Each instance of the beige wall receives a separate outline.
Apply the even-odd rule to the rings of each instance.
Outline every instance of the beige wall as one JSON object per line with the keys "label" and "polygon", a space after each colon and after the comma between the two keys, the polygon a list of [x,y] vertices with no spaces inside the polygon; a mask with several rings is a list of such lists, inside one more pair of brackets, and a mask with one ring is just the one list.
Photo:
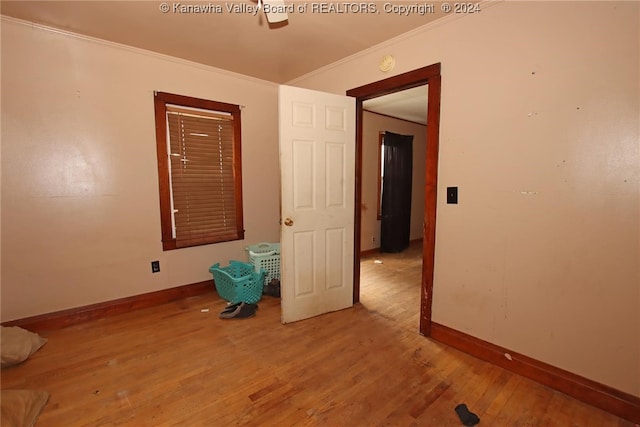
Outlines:
{"label": "beige wall", "polygon": [[[262,241],[279,241],[279,187],[277,125],[277,85],[142,51],[34,27],[2,19],[2,321],[46,313],[212,279],[207,269],[216,262],[227,263],[229,259],[246,259],[245,245]],[[153,90],[164,91],[242,105],[244,215],[246,240],[164,252],[161,243],[153,102]],[[161,273],[151,274],[151,260],[160,260]]]}
{"label": "beige wall", "polygon": [[[384,53],[396,56],[396,74],[439,62],[442,66],[442,97],[433,317],[434,321],[627,392],[640,396],[639,149],[640,85],[639,62],[639,2],[505,2],[491,5],[475,16],[452,16],[449,21],[401,37],[291,82],[298,86],[338,93],[388,77],[376,68]],[[460,187],[459,205],[445,205],[445,186],[455,184]]]}
{"label": "beige wall", "polygon": [[[389,131],[400,134],[414,136],[413,145],[413,160],[412,201],[410,235],[411,240],[422,238],[424,209],[425,158],[426,154],[426,127],[421,125],[369,112],[363,111],[363,156],[362,172],[361,247],[363,251],[380,247],[380,222],[377,218],[377,212],[378,160],[378,136],[380,131]],[[371,242],[374,237],[376,242]]]}

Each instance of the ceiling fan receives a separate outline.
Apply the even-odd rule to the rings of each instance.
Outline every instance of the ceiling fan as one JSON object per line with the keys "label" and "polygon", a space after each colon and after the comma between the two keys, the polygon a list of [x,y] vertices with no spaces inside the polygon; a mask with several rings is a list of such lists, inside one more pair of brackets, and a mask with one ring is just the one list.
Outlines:
{"label": "ceiling fan", "polygon": [[264,9],[267,20],[270,24],[274,24],[281,23],[288,20],[287,7],[284,2],[284,0],[257,0],[257,6],[258,10]]}

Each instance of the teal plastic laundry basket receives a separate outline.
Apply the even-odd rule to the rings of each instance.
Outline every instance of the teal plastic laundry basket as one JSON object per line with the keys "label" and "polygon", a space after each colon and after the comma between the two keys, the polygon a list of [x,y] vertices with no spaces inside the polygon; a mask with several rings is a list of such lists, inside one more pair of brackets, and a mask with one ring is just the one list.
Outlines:
{"label": "teal plastic laundry basket", "polygon": [[263,282],[266,271],[261,269],[256,271],[253,265],[248,263],[231,260],[230,265],[222,268],[218,262],[208,269],[212,273],[216,289],[220,297],[232,303],[244,302],[247,303],[256,303],[261,299],[263,291]]}

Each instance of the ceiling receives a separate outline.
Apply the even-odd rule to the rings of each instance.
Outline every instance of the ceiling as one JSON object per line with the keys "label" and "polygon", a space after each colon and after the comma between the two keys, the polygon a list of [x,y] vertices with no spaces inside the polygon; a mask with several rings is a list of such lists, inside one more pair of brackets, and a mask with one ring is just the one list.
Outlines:
{"label": "ceiling", "polygon": [[427,86],[426,85],[370,99],[363,102],[363,109],[369,111],[426,125],[427,119]]}
{"label": "ceiling", "polygon": [[[257,0],[199,1],[159,1],[153,0],[117,1],[86,0],[82,1],[63,1],[1,0],[0,14],[47,26],[168,55],[281,84],[291,80],[445,16],[435,2],[435,12],[401,14],[400,6],[426,7],[427,3],[416,3],[399,0],[367,2],[329,2],[285,1],[289,10],[287,23],[269,26],[263,11],[256,11]],[[395,106],[406,110],[410,102],[408,94],[396,99],[390,99]],[[384,109],[380,101],[371,100],[378,105],[367,105],[367,109],[394,116],[394,111]],[[415,100],[415,104],[426,104],[425,100]],[[169,11],[164,13],[160,10],[166,7]]]}

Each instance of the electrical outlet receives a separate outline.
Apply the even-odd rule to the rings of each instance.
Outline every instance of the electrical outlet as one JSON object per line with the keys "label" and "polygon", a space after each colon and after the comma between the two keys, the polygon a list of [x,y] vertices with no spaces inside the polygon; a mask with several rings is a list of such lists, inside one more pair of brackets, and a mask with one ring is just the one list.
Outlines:
{"label": "electrical outlet", "polygon": [[371,239],[372,243],[375,243],[376,241],[375,235],[374,237],[373,235]]}
{"label": "electrical outlet", "polygon": [[159,261],[152,261],[151,264],[152,273],[155,273],[160,272],[160,265]]}

